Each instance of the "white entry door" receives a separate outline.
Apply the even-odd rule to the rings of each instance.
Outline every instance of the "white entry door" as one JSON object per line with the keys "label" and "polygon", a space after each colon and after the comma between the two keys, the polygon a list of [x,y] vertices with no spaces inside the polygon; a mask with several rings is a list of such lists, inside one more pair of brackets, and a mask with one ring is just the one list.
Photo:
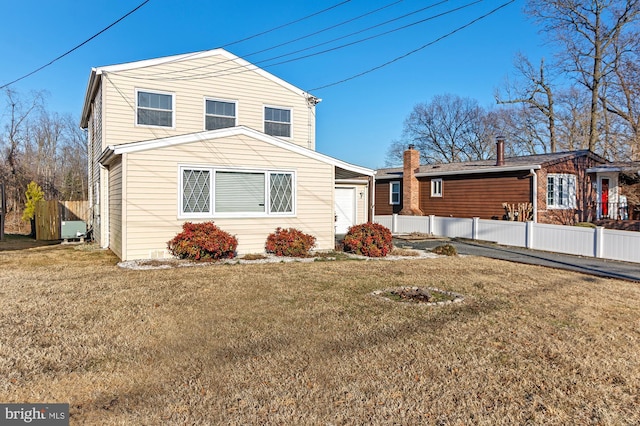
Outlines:
{"label": "white entry door", "polygon": [[349,188],[337,187],[335,189],[335,193],[336,231],[335,229],[336,234],[346,234],[349,227],[355,225],[356,215],[356,188]]}

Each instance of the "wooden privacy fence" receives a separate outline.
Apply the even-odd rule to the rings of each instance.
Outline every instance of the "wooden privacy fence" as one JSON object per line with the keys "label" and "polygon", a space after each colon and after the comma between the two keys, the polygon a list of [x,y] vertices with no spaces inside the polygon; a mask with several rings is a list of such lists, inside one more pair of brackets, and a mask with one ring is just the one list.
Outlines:
{"label": "wooden privacy fence", "polygon": [[36,240],[57,240],[61,239],[61,221],[81,221],[88,222],[89,214],[89,210],[88,201],[65,201],[52,200],[48,201],[39,201],[36,203],[35,214]]}

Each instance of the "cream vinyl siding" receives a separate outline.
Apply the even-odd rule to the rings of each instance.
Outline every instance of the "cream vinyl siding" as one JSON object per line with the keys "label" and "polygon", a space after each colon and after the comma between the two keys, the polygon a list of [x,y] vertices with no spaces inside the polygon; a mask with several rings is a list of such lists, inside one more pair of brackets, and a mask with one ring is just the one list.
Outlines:
{"label": "cream vinyl siding", "polygon": [[110,165],[109,170],[109,195],[108,199],[109,203],[109,247],[118,257],[123,258],[122,233],[122,185],[123,181],[122,176],[122,162],[119,160]]}
{"label": "cream vinyl siding", "polygon": [[333,220],[333,209],[334,166],[246,136],[239,135],[228,138],[196,142],[126,154],[127,183],[126,188],[126,260],[166,256],[166,243],[178,233],[186,220],[179,219],[179,180],[180,166],[217,166],[225,168],[235,168],[294,171],[296,175],[296,217],[230,218],[193,219],[194,223],[212,219],[221,229],[236,236],[239,242],[238,249],[239,254],[262,253],[267,236],[278,227],[294,227],[317,237],[317,249],[334,249]]}
{"label": "cream vinyl siding", "polygon": [[[222,99],[232,99],[237,101],[237,124],[264,132],[264,105],[276,105],[292,109],[292,136],[288,141],[315,150],[315,107],[309,107],[302,93],[297,93],[253,71],[240,72],[237,63],[222,56],[211,56],[206,58],[189,59],[137,69],[102,73],[102,82],[105,104],[105,121],[109,123],[104,135],[110,145],[161,138],[183,134],[199,132],[205,130],[204,117],[204,98]],[[136,89],[170,93],[174,93],[175,129],[135,126]],[[194,78],[182,79],[196,74]],[[179,71],[170,75],[164,73]]]}

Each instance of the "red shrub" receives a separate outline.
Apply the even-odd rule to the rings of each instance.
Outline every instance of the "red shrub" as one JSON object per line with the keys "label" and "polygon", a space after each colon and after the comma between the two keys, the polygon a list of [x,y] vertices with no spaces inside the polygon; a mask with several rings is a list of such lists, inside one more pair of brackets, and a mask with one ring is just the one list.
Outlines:
{"label": "red shrub", "polygon": [[173,255],[183,259],[202,260],[215,260],[235,257],[238,242],[236,237],[220,229],[212,222],[196,223],[187,222],[183,224],[183,231],[175,236],[172,240],[168,241],[167,245],[169,250]]}
{"label": "red shrub", "polygon": [[305,257],[309,256],[309,253],[315,244],[316,240],[314,236],[304,233],[294,228],[285,229],[277,228],[275,232],[269,235],[266,242],[265,248],[268,253],[273,253],[278,256]]}
{"label": "red shrub", "polygon": [[379,224],[371,223],[364,223],[366,224],[357,225],[350,227],[348,232],[343,241],[344,251],[366,256],[371,257],[385,257],[393,248],[391,231],[387,228]]}

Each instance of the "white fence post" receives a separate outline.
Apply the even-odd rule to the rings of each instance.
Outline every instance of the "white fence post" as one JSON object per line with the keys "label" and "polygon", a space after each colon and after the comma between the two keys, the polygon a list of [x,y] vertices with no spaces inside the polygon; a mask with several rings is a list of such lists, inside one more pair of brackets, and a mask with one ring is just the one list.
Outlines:
{"label": "white fence post", "polygon": [[473,240],[477,240],[478,239],[479,221],[480,218],[478,217],[473,217],[472,220],[472,238]]}
{"label": "white fence post", "polygon": [[525,233],[526,231],[525,240],[525,247],[529,249],[533,249],[533,240],[534,224],[536,224],[532,221],[527,221],[526,224]]}
{"label": "white fence post", "polygon": [[435,235],[435,215],[429,215],[429,233]]}
{"label": "white fence post", "polygon": [[597,227],[595,228],[594,249],[594,256],[597,258],[601,258],[603,257],[604,235],[604,227]]}
{"label": "white fence post", "polygon": [[398,220],[398,214],[395,214],[395,212],[392,216],[392,222],[391,231],[394,235],[397,231],[397,227],[398,228],[397,224]]}

